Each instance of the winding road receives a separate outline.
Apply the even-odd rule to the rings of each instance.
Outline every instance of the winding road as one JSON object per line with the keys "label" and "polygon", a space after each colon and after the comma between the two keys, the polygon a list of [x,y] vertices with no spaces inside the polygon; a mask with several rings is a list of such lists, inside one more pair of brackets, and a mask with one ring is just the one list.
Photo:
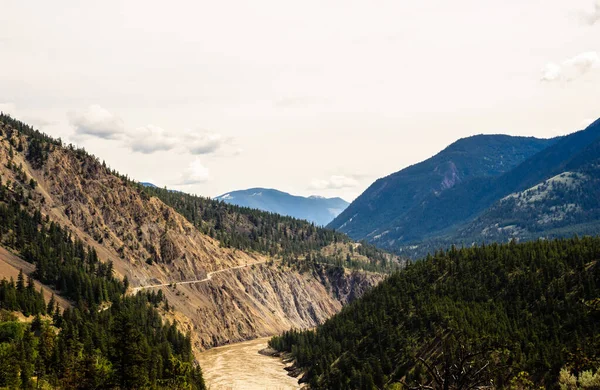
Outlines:
{"label": "winding road", "polygon": [[267,262],[267,260],[262,261],[228,268],[227,268],[211,272],[207,274],[206,278],[202,279],[192,280],[188,281],[174,282],[160,284],[150,285],[141,286],[132,288],[132,291],[134,294],[140,291],[145,289],[165,287],[176,285],[190,284],[201,283],[211,280],[213,275],[237,269],[240,269],[255,265],[262,264]]}

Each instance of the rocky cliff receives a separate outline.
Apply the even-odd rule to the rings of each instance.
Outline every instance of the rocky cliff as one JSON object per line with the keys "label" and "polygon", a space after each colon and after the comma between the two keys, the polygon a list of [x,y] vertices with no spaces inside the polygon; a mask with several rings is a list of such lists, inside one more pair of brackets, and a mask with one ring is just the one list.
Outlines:
{"label": "rocky cliff", "polygon": [[30,138],[0,122],[0,175],[4,181],[35,182],[28,194],[30,207],[41,209],[43,216],[69,229],[74,235],[95,248],[102,261],[113,261],[115,271],[128,279],[132,287],[204,279],[210,272],[242,265],[250,266],[219,273],[204,282],[162,288],[171,308],[163,313],[192,332],[196,349],[201,350],[213,346],[277,333],[290,328],[306,328],[315,326],[340,310],[341,306],[381,280],[381,275],[364,272],[327,269],[332,267],[313,266],[301,272],[300,267],[290,267],[259,253],[223,248],[217,240],[203,234],[186,219],[157,198],[150,197],[124,177],[117,175],[98,159],[72,147],[54,143],[44,145],[43,162],[32,158]]}

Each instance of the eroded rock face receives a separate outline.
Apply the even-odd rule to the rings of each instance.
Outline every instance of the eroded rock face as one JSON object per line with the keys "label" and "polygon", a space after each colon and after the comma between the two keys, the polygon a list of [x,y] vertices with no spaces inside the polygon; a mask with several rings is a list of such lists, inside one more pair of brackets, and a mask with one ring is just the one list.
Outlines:
{"label": "eroded rock face", "polygon": [[[256,265],[215,274],[209,280],[198,283],[161,288],[168,299],[171,310],[163,313],[166,318],[177,321],[183,329],[192,331],[195,350],[202,350],[213,346],[275,334],[291,328],[311,328],[322,322],[340,310],[342,305],[354,299],[383,278],[379,275],[362,272],[353,272],[323,268],[303,272],[283,266],[278,262],[259,254],[221,248],[219,242],[201,233],[182,216],[156,198],[151,198],[123,179],[113,174],[103,164],[91,157],[67,148],[53,146],[45,163],[38,169],[34,169],[25,159],[26,139],[21,137],[25,152],[13,152],[12,163],[22,166],[28,181],[31,177],[38,183],[30,198],[32,206],[39,207],[49,219],[71,230],[72,234],[96,249],[101,260],[113,261],[115,271],[122,276],[127,276],[132,287],[204,279],[210,272],[248,264]],[[9,158],[9,147],[7,138],[0,138],[0,174],[6,179],[19,180],[6,166]]]}
{"label": "eroded rock face", "polygon": [[321,284],[325,285],[328,290],[336,299],[344,305],[351,302],[364,294],[368,290],[384,279],[383,275],[376,273],[338,268],[325,267],[321,267],[314,273],[319,277]]}
{"label": "eroded rock face", "polygon": [[176,308],[176,312],[171,316],[183,323],[185,327],[193,332],[194,347],[200,350],[215,346],[278,333],[291,328],[312,328],[323,322],[328,318],[339,311],[344,304],[357,297],[382,279],[381,275],[362,272],[327,271],[323,266],[315,271],[301,273],[275,263],[233,270],[215,275],[209,282],[162,288],[163,292]]}
{"label": "eroded rock face", "polygon": [[[238,251],[235,255],[231,250],[220,248],[218,242],[202,234],[182,216],[156,198],[150,198],[121,178],[112,174],[102,164],[87,157],[81,157],[67,149],[55,148],[40,171],[34,172],[41,186],[46,190],[50,211],[61,219],[62,213],[77,232],[92,239],[97,244],[114,253],[115,257],[125,261],[131,267],[144,268],[148,277],[167,278],[174,281],[183,280],[178,275],[193,278],[200,277],[211,271],[258,260],[254,257]],[[147,283],[143,278],[133,277],[141,283]],[[145,269],[148,262],[152,269]]]}

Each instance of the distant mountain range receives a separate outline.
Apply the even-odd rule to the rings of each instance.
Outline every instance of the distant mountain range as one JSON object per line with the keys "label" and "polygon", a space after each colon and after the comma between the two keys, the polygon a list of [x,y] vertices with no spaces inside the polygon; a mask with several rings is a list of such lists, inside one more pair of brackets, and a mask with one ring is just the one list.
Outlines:
{"label": "distant mountain range", "polygon": [[327,198],[316,196],[305,197],[292,195],[288,193],[273,189],[259,188],[253,188],[249,189],[230,192],[217,197],[215,199],[239,206],[252,208],[306,220],[323,226],[329,223],[350,204],[339,197],[333,198]]}
{"label": "distant mountain range", "polygon": [[376,181],[328,226],[346,233],[355,239],[365,239],[381,247],[413,257],[421,256],[432,250],[453,244],[470,245],[476,242],[507,241],[513,238],[523,240],[582,234],[597,234],[600,230],[600,119],[586,129],[567,136],[550,139],[525,138],[502,135],[480,135],[459,140],[432,158]]}

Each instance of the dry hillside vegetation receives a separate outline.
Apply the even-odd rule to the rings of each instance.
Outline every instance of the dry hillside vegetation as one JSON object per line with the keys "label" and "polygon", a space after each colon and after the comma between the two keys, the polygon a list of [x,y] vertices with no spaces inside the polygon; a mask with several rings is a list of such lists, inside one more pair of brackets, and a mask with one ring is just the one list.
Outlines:
{"label": "dry hillside vegetation", "polygon": [[163,313],[193,332],[194,348],[199,349],[276,333],[286,329],[314,327],[338,311],[347,300],[355,297],[382,279],[382,275],[364,272],[336,271],[335,267],[315,265],[301,273],[299,267],[284,266],[277,260],[263,254],[222,247],[219,241],[203,234],[184,217],[155,197],[151,197],[126,178],[116,174],[102,162],[81,150],[56,144],[46,144],[45,161],[39,162],[27,158],[32,139],[19,132],[10,130],[10,124],[0,123],[0,174],[3,181],[36,182],[35,188],[29,191],[29,206],[42,210],[42,215],[70,230],[73,235],[95,249],[101,261],[113,261],[115,272],[128,279],[131,287],[204,279],[209,272],[245,265],[250,266],[217,274],[210,280],[200,283],[161,288],[169,301],[169,310]]}

